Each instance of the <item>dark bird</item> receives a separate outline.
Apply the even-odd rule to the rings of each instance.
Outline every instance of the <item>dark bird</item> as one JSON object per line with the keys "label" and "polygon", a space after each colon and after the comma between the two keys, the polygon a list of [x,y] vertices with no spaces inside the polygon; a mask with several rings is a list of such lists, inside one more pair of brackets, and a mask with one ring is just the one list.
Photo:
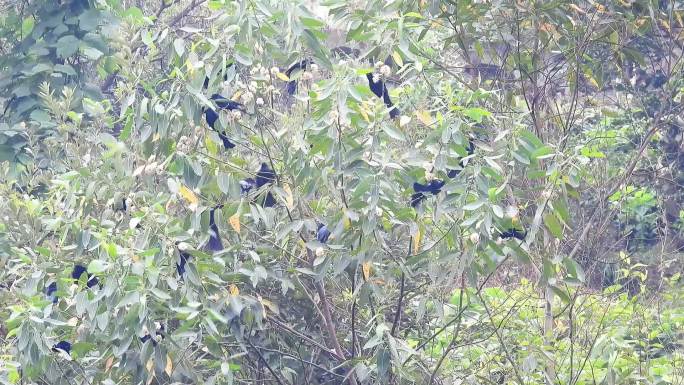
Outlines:
{"label": "dark bird", "polygon": [[524,240],[527,234],[527,231],[523,231],[518,229],[513,228],[509,228],[508,230],[501,232],[500,237],[500,238],[504,239],[515,238],[519,240]]}
{"label": "dark bird", "polygon": [[429,182],[425,184],[421,184],[414,181],[413,188],[415,192],[421,192],[430,193],[436,195],[440,193],[441,189],[445,183],[443,180],[438,179],[434,179],[429,181]]}
{"label": "dark bird", "polygon": [[234,101],[219,94],[213,94],[210,98],[217,106],[221,110],[237,110],[242,112],[246,112],[244,105],[238,102]]}
{"label": "dark bird", "polygon": [[[206,89],[207,89],[211,80],[208,76],[206,76],[203,84],[203,88]],[[223,81],[226,81],[227,79],[227,75],[224,70],[225,69],[221,69],[220,71],[219,69],[218,75],[222,75]],[[231,62],[224,68],[227,69],[233,66],[235,64]]]}
{"label": "dark bird", "polygon": [[267,163],[262,163],[259,170],[256,175],[256,188],[260,188],[265,185],[273,182],[276,178],[275,172],[269,167]]}
{"label": "dark bird", "polygon": [[241,191],[241,195],[245,195],[249,193],[255,186],[256,188],[256,181],[252,178],[249,178],[242,180],[239,182]]}
{"label": "dark bird", "polygon": [[45,293],[49,300],[50,299],[51,299],[53,304],[57,304],[58,302],[58,298],[55,294],[57,291],[57,283],[55,282],[51,282],[45,289]]}
{"label": "dark bird", "polygon": [[[262,163],[260,169],[257,173],[256,178],[256,187],[260,188],[265,185],[272,184],[276,180],[276,176],[275,172],[271,169],[269,167],[266,163]],[[275,199],[269,191],[264,199],[263,206],[266,207],[273,207],[275,204]]]}
{"label": "dark bird", "polygon": [[208,125],[218,133],[219,138],[220,138],[225,149],[231,149],[235,147],[235,144],[231,142],[227,136],[225,135],[225,131],[222,132],[217,130],[215,127],[215,123],[219,118],[218,112],[217,114],[213,109],[207,108],[204,111],[206,120]]}
{"label": "dark bird", "polygon": [[376,82],[374,81],[372,73],[367,73],[366,76],[368,80],[370,90],[378,97],[382,99],[386,106],[390,109],[389,113],[391,118],[393,119],[399,116],[401,112],[397,108],[393,106],[389,93],[384,81],[380,79]]}
{"label": "dark bird", "polygon": [[70,354],[71,347],[71,343],[70,343],[66,341],[61,341],[54,345],[53,344],[52,351],[58,352],[61,351],[67,352],[65,353]]}
{"label": "dark bird", "polygon": [[[305,59],[291,65],[286,71],[285,74],[289,79],[294,71],[301,71],[306,69],[309,65],[314,63],[311,59]],[[297,80],[290,80],[287,85],[287,91],[289,95],[294,95],[297,90]]]}
{"label": "dark bird", "polygon": [[467,145],[466,150],[468,155],[472,155],[473,154],[475,150],[475,146],[473,142],[469,140],[468,143],[468,147]]}
{"label": "dark bird", "polygon": [[332,49],[331,52],[333,56],[339,57],[356,58],[360,55],[360,51],[358,49],[352,48],[345,46],[339,46]]}
{"label": "dark bird", "polygon": [[450,178],[454,178],[460,174],[462,170],[463,169],[448,169],[447,174],[448,177]]}
{"label": "dark bird", "polygon": [[326,244],[331,234],[326,225],[322,224],[318,224],[317,235],[317,240],[322,243]]}
{"label": "dark bird", "polygon": [[99,284],[98,277],[91,276],[91,274],[87,272],[87,268],[81,265],[76,264],[72,272],[71,276],[77,284],[84,273],[87,274],[87,284],[86,282],[87,287],[91,288]]}
{"label": "dark bird", "polygon": [[186,270],[185,267],[188,261],[192,256],[188,253],[184,251],[179,250],[179,262],[176,263],[177,271],[180,277],[182,278]]}
{"label": "dark bird", "polygon": [[[221,131],[214,125],[219,118],[217,111],[211,108],[204,107],[203,110],[207,123],[213,130],[217,132],[223,144],[224,148],[229,149],[234,148],[235,144],[231,142],[224,131]],[[245,112],[244,106],[240,103],[234,101],[218,94],[213,94],[211,98],[219,109],[217,110],[238,110],[242,112]]]}
{"label": "dark bird", "polygon": [[423,193],[419,192],[412,194],[410,202],[410,205],[415,208],[425,199],[426,199],[426,197]]}
{"label": "dark bird", "polygon": [[218,206],[211,209],[210,208],[209,231],[210,236],[207,244],[207,248],[212,251],[219,251],[223,250],[223,246],[220,237],[217,225],[216,225],[214,213],[217,208],[221,208],[221,206]]}
{"label": "dark bird", "polygon": [[[143,344],[149,340],[151,340],[153,345],[153,346],[157,346],[157,338],[152,338],[152,336],[148,333],[141,337],[140,336],[140,340]],[[163,325],[160,325],[158,329],[156,330],[155,334],[161,338],[159,339],[163,339],[165,338],[164,333],[165,330]]]}

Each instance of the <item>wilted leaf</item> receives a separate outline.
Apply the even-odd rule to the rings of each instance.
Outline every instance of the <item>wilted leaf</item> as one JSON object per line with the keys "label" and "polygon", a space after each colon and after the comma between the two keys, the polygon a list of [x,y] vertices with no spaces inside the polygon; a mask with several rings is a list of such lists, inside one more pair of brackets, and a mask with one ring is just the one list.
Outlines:
{"label": "wilted leaf", "polygon": [[181,185],[179,191],[179,192],[184,199],[189,203],[189,209],[193,211],[197,209],[199,202],[199,200],[193,191],[186,187],[185,185]]}
{"label": "wilted leaf", "polygon": [[239,213],[236,213],[229,218],[229,222],[232,228],[238,233],[240,233],[241,226],[240,221],[240,217]]}
{"label": "wilted leaf", "polygon": [[366,281],[369,279],[371,271],[371,266],[370,262],[364,262],[362,265],[362,273],[364,281]]}

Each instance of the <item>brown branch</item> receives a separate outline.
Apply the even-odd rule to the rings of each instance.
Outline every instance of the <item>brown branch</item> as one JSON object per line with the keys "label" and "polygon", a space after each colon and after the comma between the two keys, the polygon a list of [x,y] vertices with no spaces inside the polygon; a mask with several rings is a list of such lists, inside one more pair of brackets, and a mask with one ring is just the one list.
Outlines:
{"label": "brown branch", "polygon": [[251,348],[255,351],[259,358],[264,364],[279,385],[284,385],[280,378],[274,371],[270,366],[261,353],[252,343],[249,339],[244,340],[246,341]]}
{"label": "brown branch", "polygon": [[191,12],[198,6],[204,3],[207,0],[193,0],[188,6],[177,15],[169,22],[169,26],[173,26],[181,20]]}

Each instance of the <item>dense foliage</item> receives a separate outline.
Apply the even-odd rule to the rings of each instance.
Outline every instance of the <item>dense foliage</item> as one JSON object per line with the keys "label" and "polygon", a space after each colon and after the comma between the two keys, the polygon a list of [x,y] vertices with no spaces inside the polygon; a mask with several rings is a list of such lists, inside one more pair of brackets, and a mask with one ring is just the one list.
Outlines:
{"label": "dense foliage", "polygon": [[684,121],[682,117],[684,3],[652,0],[612,1],[364,1],[88,0],[0,0],[0,339],[0,383],[83,384],[506,384],[682,384],[684,297],[679,280],[684,240]]}

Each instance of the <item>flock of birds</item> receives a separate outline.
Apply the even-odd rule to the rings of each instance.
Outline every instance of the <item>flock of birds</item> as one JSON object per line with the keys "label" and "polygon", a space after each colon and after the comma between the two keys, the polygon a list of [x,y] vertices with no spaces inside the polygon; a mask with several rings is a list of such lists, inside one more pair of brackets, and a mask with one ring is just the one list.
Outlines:
{"label": "flock of birds", "polygon": [[[203,112],[207,125],[218,134],[225,149],[232,149],[237,145],[230,140],[226,131],[217,125],[221,111],[239,111],[243,113],[248,113],[243,104],[225,97],[215,92],[210,98],[216,107],[203,107]],[[263,187],[271,185],[276,181],[276,172],[266,163],[262,163],[254,178],[247,178],[239,182],[242,196],[247,196],[254,191],[258,191]],[[434,178],[424,183],[414,182],[413,187],[414,192],[410,199],[410,205],[416,209],[430,195],[438,195],[441,191],[445,184],[444,180]],[[366,74],[370,91],[376,96],[381,99],[389,110],[389,114],[392,119],[399,117],[401,111],[393,104],[384,80],[370,73]],[[215,219],[215,210],[222,209],[222,204],[209,209],[209,239],[205,247],[207,251],[218,252],[224,249]],[[100,285],[98,278],[88,272],[85,266],[76,263],[72,271],[71,277],[77,285],[85,274],[85,284],[89,289]],[[186,272],[186,265],[193,256],[187,251],[179,249],[179,257],[176,267],[178,275],[182,279]],[[500,232],[499,237],[503,239],[513,238],[523,241],[526,235],[526,231],[515,228],[510,228]],[[285,73],[290,79],[296,71],[305,70],[314,63],[311,59],[305,59],[291,65]],[[326,244],[330,237],[331,233],[326,224],[318,223],[316,233],[316,238],[321,244]],[[59,303],[57,282],[53,281],[45,289],[45,295],[54,304]],[[142,343],[150,341],[155,345],[160,338],[164,338],[165,331],[163,325],[155,331],[157,338],[153,338],[149,333],[139,338]],[[264,207],[275,207],[276,201],[271,192],[267,191],[256,203],[260,204]],[[53,351],[70,354],[72,346],[69,341],[60,341],[52,347]],[[466,165],[464,158],[459,161],[460,168],[447,170],[447,177],[452,178],[457,177]],[[353,50],[347,47],[338,47],[332,51],[349,56],[358,54],[358,50]],[[288,94],[293,95],[297,92],[297,80],[289,80],[286,87]],[[466,148],[467,156],[474,155],[475,147],[473,142],[469,140]],[[211,79],[207,76],[204,81],[203,88],[208,89]],[[125,199],[122,207],[126,210]],[[223,74],[224,81],[227,75]]]}

